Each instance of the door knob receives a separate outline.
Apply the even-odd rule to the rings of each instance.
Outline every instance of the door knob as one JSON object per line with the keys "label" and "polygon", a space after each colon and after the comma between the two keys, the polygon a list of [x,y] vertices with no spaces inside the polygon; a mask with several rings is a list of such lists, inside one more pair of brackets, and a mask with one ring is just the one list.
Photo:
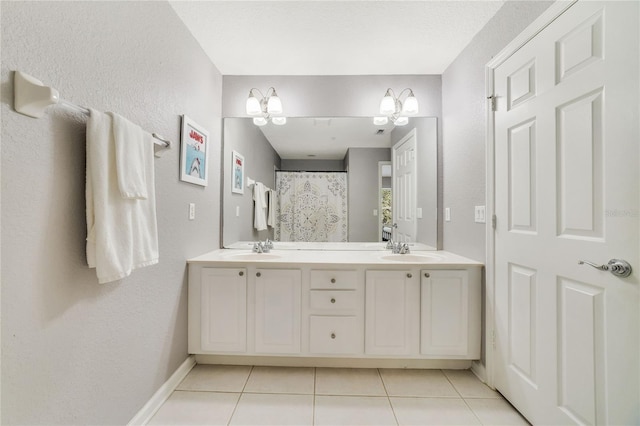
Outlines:
{"label": "door knob", "polygon": [[614,275],[620,277],[627,277],[631,274],[632,270],[631,265],[627,261],[620,259],[612,259],[605,265],[598,265],[594,263],[587,261],[579,260],[578,264],[585,264],[590,266],[596,269],[604,271],[610,271]]}

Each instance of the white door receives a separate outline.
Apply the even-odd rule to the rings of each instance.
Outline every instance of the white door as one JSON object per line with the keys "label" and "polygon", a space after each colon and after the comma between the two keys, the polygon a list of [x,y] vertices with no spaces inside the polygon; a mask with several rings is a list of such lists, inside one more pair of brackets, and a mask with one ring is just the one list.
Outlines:
{"label": "white door", "polygon": [[416,130],[414,129],[392,147],[393,178],[392,193],[393,206],[392,211],[394,225],[397,224],[395,231],[394,240],[401,242],[415,242],[417,232],[416,209],[416,178],[417,174],[416,139]]}
{"label": "white door", "polygon": [[411,353],[418,320],[415,316],[419,293],[416,278],[408,271],[366,271],[365,310],[365,353],[383,355],[407,355]]}
{"label": "white door", "polygon": [[[639,242],[638,19],[638,2],[577,2],[495,70],[495,200],[497,220],[495,235],[495,320],[496,344],[495,385],[532,424],[636,424],[640,418],[639,289]],[[577,262],[584,259],[602,265],[615,258],[627,260],[635,270],[626,279]]]}
{"label": "white door", "polygon": [[256,271],[255,286],[255,349],[257,353],[279,353],[298,354],[300,350],[301,324],[301,270],[294,270],[259,269]]}
{"label": "white door", "polygon": [[246,324],[247,289],[246,268],[201,268],[201,347],[203,351],[222,352],[246,352],[246,343],[247,329]]}

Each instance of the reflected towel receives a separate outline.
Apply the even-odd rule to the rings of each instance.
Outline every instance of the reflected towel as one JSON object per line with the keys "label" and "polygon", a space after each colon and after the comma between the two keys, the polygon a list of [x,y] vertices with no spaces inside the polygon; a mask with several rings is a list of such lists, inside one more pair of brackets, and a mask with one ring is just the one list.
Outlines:
{"label": "reflected towel", "polygon": [[[144,167],[147,199],[137,199],[123,198],[119,188],[116,164],[116,153],[111,116],[92,109],[87,124],[86,203],[87,225],[87,260],[90,267],[95,268],[99,284],[121,279],[131,274],[134,269],[158,263],[158,247],[157,224],[155,204],[154,167]],[[151,135],[144,132],[143,137],[144,155],[148,155],[153,164],[153,141]]]}
{"label": "reflected towel", "polygon": [[267,191],[268,195],[268,209],[267,207],[268,212],[267,225],[271,227],[275,227],[275,200],[276,194],[274,190],[270,189]]}
{"label": "reflected towel", "polygon": [[267,206],[266,197],[266,189],[264,185],[260,182],[255,182],[253,190],[254,210],[254,226],[256,230],[261,231],[267,229],[267,216],[266,210]]}

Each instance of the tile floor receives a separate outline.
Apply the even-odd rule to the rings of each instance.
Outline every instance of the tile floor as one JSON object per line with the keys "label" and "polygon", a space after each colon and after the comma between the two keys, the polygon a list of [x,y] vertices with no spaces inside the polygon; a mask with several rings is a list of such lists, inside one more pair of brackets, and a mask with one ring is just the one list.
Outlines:
{"label": "tile floor", "polygon": [[188,375],[150,421],[150,425],[185,425],[190,424],[213,425],[388,425],[528,425],[525,419],[496,392],[485,386],[470,371],[458,370],[359,369],[197,365]]}

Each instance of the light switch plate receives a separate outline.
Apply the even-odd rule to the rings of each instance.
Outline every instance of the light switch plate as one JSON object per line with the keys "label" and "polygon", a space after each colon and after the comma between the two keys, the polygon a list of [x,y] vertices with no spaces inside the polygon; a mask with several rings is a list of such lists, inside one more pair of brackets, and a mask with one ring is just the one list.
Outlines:
{"label": "light switch plate", "polygon": [[445,221],[449,222],[451,219],[450,208],[445,208],[445,212],[444,213],[445,217]]}
{"label": "light switch plate", "polygon": [[378,211],[379,210],[375,209],[373,211],[373,216],[378,216]]}
{"label": "light switch plate", "polygon": [[240,215],[240,206],[236,206],[236,217],[239,217]]}
{"label": "light switch plate", "polygon": [[486,223],[485,210],[485,206],[475,206],[475,222],[478,223]]}
{"label": "light switch plate", "polygon": [[418,219],[422,219],[423,217],[423,213],[422,208],[417,208],[416,214],[417,218]]}

